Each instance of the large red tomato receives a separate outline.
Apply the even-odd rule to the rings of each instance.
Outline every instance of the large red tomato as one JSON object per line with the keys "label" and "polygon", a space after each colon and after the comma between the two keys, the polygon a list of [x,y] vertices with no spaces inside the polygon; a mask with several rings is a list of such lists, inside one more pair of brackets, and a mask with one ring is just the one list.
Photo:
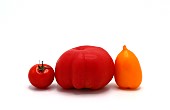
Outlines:
{"label": "large red tomato", "polygon": [[99,89],[107,85],[111,80],[113,76],[114,72],[114,63],[111,57],[108,53],[107,51],[100,47],[90,46],[78,46],[80,47],[73,48],[67,51],[61,55],[56,64],[55,72],[55,76],[58,83],[61,87],[66,89],[73,88],[80,89],[84,88],[95,89]]}

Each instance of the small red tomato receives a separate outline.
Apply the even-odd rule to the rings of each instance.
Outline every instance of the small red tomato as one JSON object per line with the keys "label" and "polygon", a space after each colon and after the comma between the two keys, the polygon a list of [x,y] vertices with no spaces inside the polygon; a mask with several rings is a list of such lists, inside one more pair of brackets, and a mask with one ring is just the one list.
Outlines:
{"label": "small red tomato", "polygon": [[42,64],[37,64],[31,67],[31,69],[29,71],[28,77],[31,84],[36,87],[40,89],[44,89],[51,85],[52,81],[53,83],[54,77],[54,72],[53,68],[49,65],[45,64],[44,65],[42,60]]}

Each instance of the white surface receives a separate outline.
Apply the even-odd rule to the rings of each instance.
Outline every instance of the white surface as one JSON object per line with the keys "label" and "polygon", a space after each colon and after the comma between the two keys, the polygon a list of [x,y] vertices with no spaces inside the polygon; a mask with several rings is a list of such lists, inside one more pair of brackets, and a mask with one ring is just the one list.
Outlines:
{"label": "white surface", "polygon": [[[170,43],[170,1],[168,0],[83,0],[0,0],[0,69],[0,85],[1,89],[0,94],[1,110],[13,109],[22,110],[20,109],[33,110],[37,109],[42,110],[52,109],[83,110],[91,110],[89,109],[102,110],[106,109],[117,110],[121,109],[125,110],[129,109],[133,110],[156,109],[170,109],[169,105],[170,93],[170,69],[169,71],[170,57],[169,49]],[[55,81],[50,89],[43,91],[34,90],[30,84],[27,77],[30,67],[35,64],[40,60],[44,60],[44,62],[49,64],[54,67],[57,60],[64,51],[73,47],[86,44],[100,46],[107,50],[115,61],[116,55],[122,50],[122,46],[126,44],[128,48],[136,54],[141,64],[143,72],[143,81],[139,90],[133,91],[127,91],[118,89],[113,79],[109,85],[104,89],[94,92],[69,90],[71,91],[64,91],[58,87]]]}

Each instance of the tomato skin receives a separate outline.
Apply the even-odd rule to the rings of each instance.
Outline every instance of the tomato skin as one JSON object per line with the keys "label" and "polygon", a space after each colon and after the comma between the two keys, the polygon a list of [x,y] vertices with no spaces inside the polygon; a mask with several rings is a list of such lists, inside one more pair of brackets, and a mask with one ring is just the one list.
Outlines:
{"label": "tomato skin", "polygon": [[111,80],[113,78],[114,70],[114,63],[111,57],[108,53],[107,51],[100,47],[90,46],[86,45],[88,46],[81,46],[73,48],[67,51],[61,55],[56,64],[55,71],[55,76],[56,80],[61,87],[67,89],[73,88],[80,89],[85,88],[94,89],[98,89],[102,88],[108,84]]}
{"label": "tomato skin", "polygon": [[33,86],[38,88],[40,89],[44,89],[51,85],[52,81],[53,83],[54,77],[54,71],[52,67],[46,64],[43,64],[45,68],[45,69],[44,71],[40,71],[38,67],[38,66],[42,66],[41,64],[37,64],[33,66],[32,66],[29,71],[28,76],[30,82]]}

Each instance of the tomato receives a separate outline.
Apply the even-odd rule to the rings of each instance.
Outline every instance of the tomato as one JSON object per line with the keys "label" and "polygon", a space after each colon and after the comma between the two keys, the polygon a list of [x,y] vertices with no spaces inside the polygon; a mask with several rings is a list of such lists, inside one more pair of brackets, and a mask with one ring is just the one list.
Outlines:
{"label": "tomato", "polygon": [[84,88],[95,89],[99,89],[107,85],[111,80],[113,76],[114,72],[114,63],[111,57],[108,53],[107,51],[100,47],[90,46],[86,45],[88,46],[81,46],[73,48],[67,51],[61,55],[56,64],[55,71],[55,76],[56,80],[61,87],[67,89],[73,88],[80,89]]}
{"label": "tomato", "polygon": [[114,74],[115,80],[116,82],[119,87],[123,89],[137,89],[140,85],[142,81],[142,70],[138,59],[135,54],[131,51],[130,51],[124,44],[123,49],[117,56],[115,63],[115,76]]}
{"label": "tomato", "polygon": [[31,67],[30,71],[29,69],[28,77],[31,84],[36,87],[42,89],[46,88],[53,82],[54,78],[54,72],[53,68],[49,65],[45,64],[44,65],[42,60],[42,64],[37,64]]}

